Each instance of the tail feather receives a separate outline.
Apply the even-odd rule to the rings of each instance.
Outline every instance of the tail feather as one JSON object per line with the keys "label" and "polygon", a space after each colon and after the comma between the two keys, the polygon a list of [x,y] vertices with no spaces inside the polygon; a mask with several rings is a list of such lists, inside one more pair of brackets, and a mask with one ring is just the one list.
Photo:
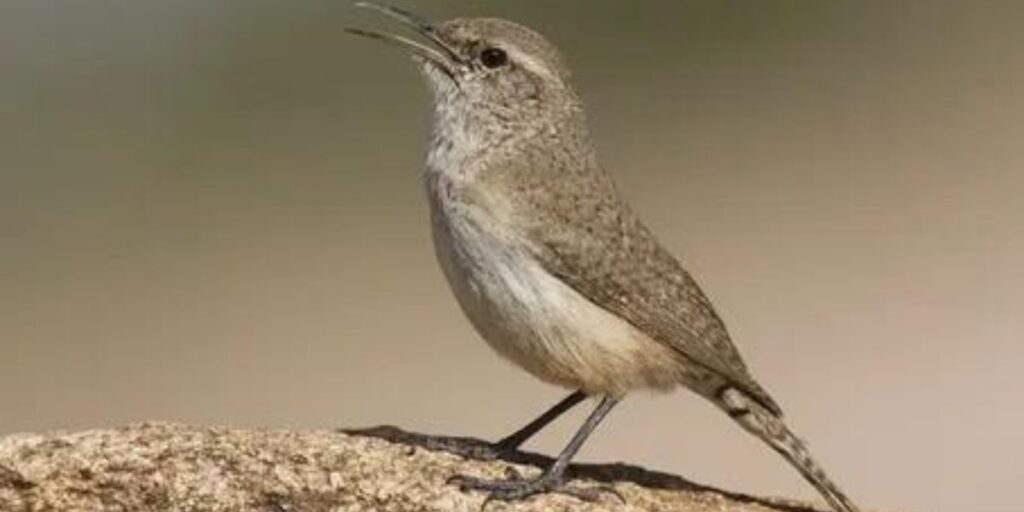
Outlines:
{"label": "tail feather", "polygon": [[829,478],[823,469],[812,457],[805,443],[789,430],[779,415],[761,405],[758,401],[748,396],[740,390],[729,387],[719,393],[716,403],[746,430],[754,434],[789,461],[809,483],[811,483],[836,512],[859,512],[858,507]]}

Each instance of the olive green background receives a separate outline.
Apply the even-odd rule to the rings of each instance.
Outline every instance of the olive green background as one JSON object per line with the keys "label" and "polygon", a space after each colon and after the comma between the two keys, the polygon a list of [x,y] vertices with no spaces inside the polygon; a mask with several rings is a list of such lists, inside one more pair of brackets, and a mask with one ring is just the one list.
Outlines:
{"label": "olive green background", "polygon": [[[562,396],[492,354],[461,316],[432,257],[420,177],[429,98],[401,52],[342,33],[342,26],[392,27],[342,0],[274,1],[6,0],[0,4],[0,433],[116,425],[146,419],[252,426],[327,428],[392,423],[419,430],[496,438],[518,426]],[[904,511],[1017,511],[1024,446],[1022,308],[1024,301],[1024,64],[1023,3],[977,1],[620,1],[404,2],[431,17],[496,15],[520,20],[546,33],[565,50],[586,101],[603,162],[616,176],[625,194],[669,247],[686,261],[720,309],[748,362],[839,482],[866,506]],[[634,462],[747,492],[811,497],[814,493],[783,461],[698,398],[681,391],[664,397],[639,394],[616,409],[581,454],[583,459]],[[554,453],[581,421],[582,407],[530,446]]]}

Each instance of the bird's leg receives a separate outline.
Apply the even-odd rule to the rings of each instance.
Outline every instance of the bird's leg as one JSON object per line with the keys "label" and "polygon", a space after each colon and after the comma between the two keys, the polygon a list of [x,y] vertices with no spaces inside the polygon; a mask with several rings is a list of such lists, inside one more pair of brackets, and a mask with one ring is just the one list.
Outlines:
{"label": "bird's leg", "polygon": [[[476,460],[494,460],[514,450],[558,417],[586,398],[586,394],[581,391],[576,391],[566,397],[524,427],[499,441],[494,443],[471,438],[439,436],[420,436],[422,441],[417,444],[429,450],[446,452],[458,455],[465,458]],[[349,431],[349,433],[366,435],[368,431]]]}
{"label": "bird's leg", "polygon": [[504,480],[490,480],[460,475],[453,477],[449,482],[457,485],[463,490],[480,490],[490,493],[485,503],[491,500],[512,501],[524,499],[537,494],[552,492],[570,495],[586,501],[596,501],[603,490],[618,494],[611,488],[579,488],[567,486],[563,475],[571,460],[588,437],[607,414],[618,403],[618,398],[604,397],[551,466],[535,479],[527,480],[516,477]]}
{"label": "bird's leg", "polygon": [[566,397],[528,424],[504,438],[494,443],[478,443],[466,444],[465,440],[446,440],[435,443],[440,449],[454,453],[477,460],[493,460],[513,451],[538,432],[557,418],[588,397],[583,391],[576,391]]}
{"label": "bird's leg", "polygon": [[581,391],[577,390],[563,399],[541,415],[520,429],[499,441],[493,446],[500,452],[505,452],[513,450],[517,448],[534,435],[557,418],[586,398],[586,394]]}

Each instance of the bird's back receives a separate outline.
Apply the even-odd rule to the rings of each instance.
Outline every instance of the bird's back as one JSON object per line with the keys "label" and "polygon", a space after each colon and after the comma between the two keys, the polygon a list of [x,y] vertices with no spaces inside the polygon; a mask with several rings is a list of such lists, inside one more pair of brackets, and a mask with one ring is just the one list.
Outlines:
{"label": "bird's back", "polygon": [[679,364],[688,367],[687,375],[700,375],[704,381],[683,383],[703,394],[710,394],[725,386],[734,387],[746,393],[770,410],[779,411],[778,406],[750,374],[711,304],[696,282],[672,254],[663,247],[620,197],[608,175],[586,160],[551,168],[549,159],[530,160],[518,158],[519,165],[497,165],[481,171],[470,181],[461,185],[464,197],[490,211],[487,222],[493,232],[501,232],[501,243],[521,252],[546,273],[573,290],[594,306],[620,319],[670,351]]}

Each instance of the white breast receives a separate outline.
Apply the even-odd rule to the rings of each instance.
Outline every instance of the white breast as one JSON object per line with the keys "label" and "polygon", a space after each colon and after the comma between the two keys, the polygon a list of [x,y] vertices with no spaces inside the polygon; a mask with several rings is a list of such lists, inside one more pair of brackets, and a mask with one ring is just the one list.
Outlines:
{"label": "white breast", "polygon": [[646,336],[627,322],[597,306],[548,272],[527,251],[526,241],[518,238],[517,231],[509,228],[510,220],[498,201],[477,197],[470,201],[455,196],[442,178],[434,178],[430,187],[433,232],[436,252],[447,279],[463,310],[482,337],[499,353],[543,380],[571,388],[606,394],[619,395],[638,387],[666,389],[680,383],[680,366],[673,352]]}

